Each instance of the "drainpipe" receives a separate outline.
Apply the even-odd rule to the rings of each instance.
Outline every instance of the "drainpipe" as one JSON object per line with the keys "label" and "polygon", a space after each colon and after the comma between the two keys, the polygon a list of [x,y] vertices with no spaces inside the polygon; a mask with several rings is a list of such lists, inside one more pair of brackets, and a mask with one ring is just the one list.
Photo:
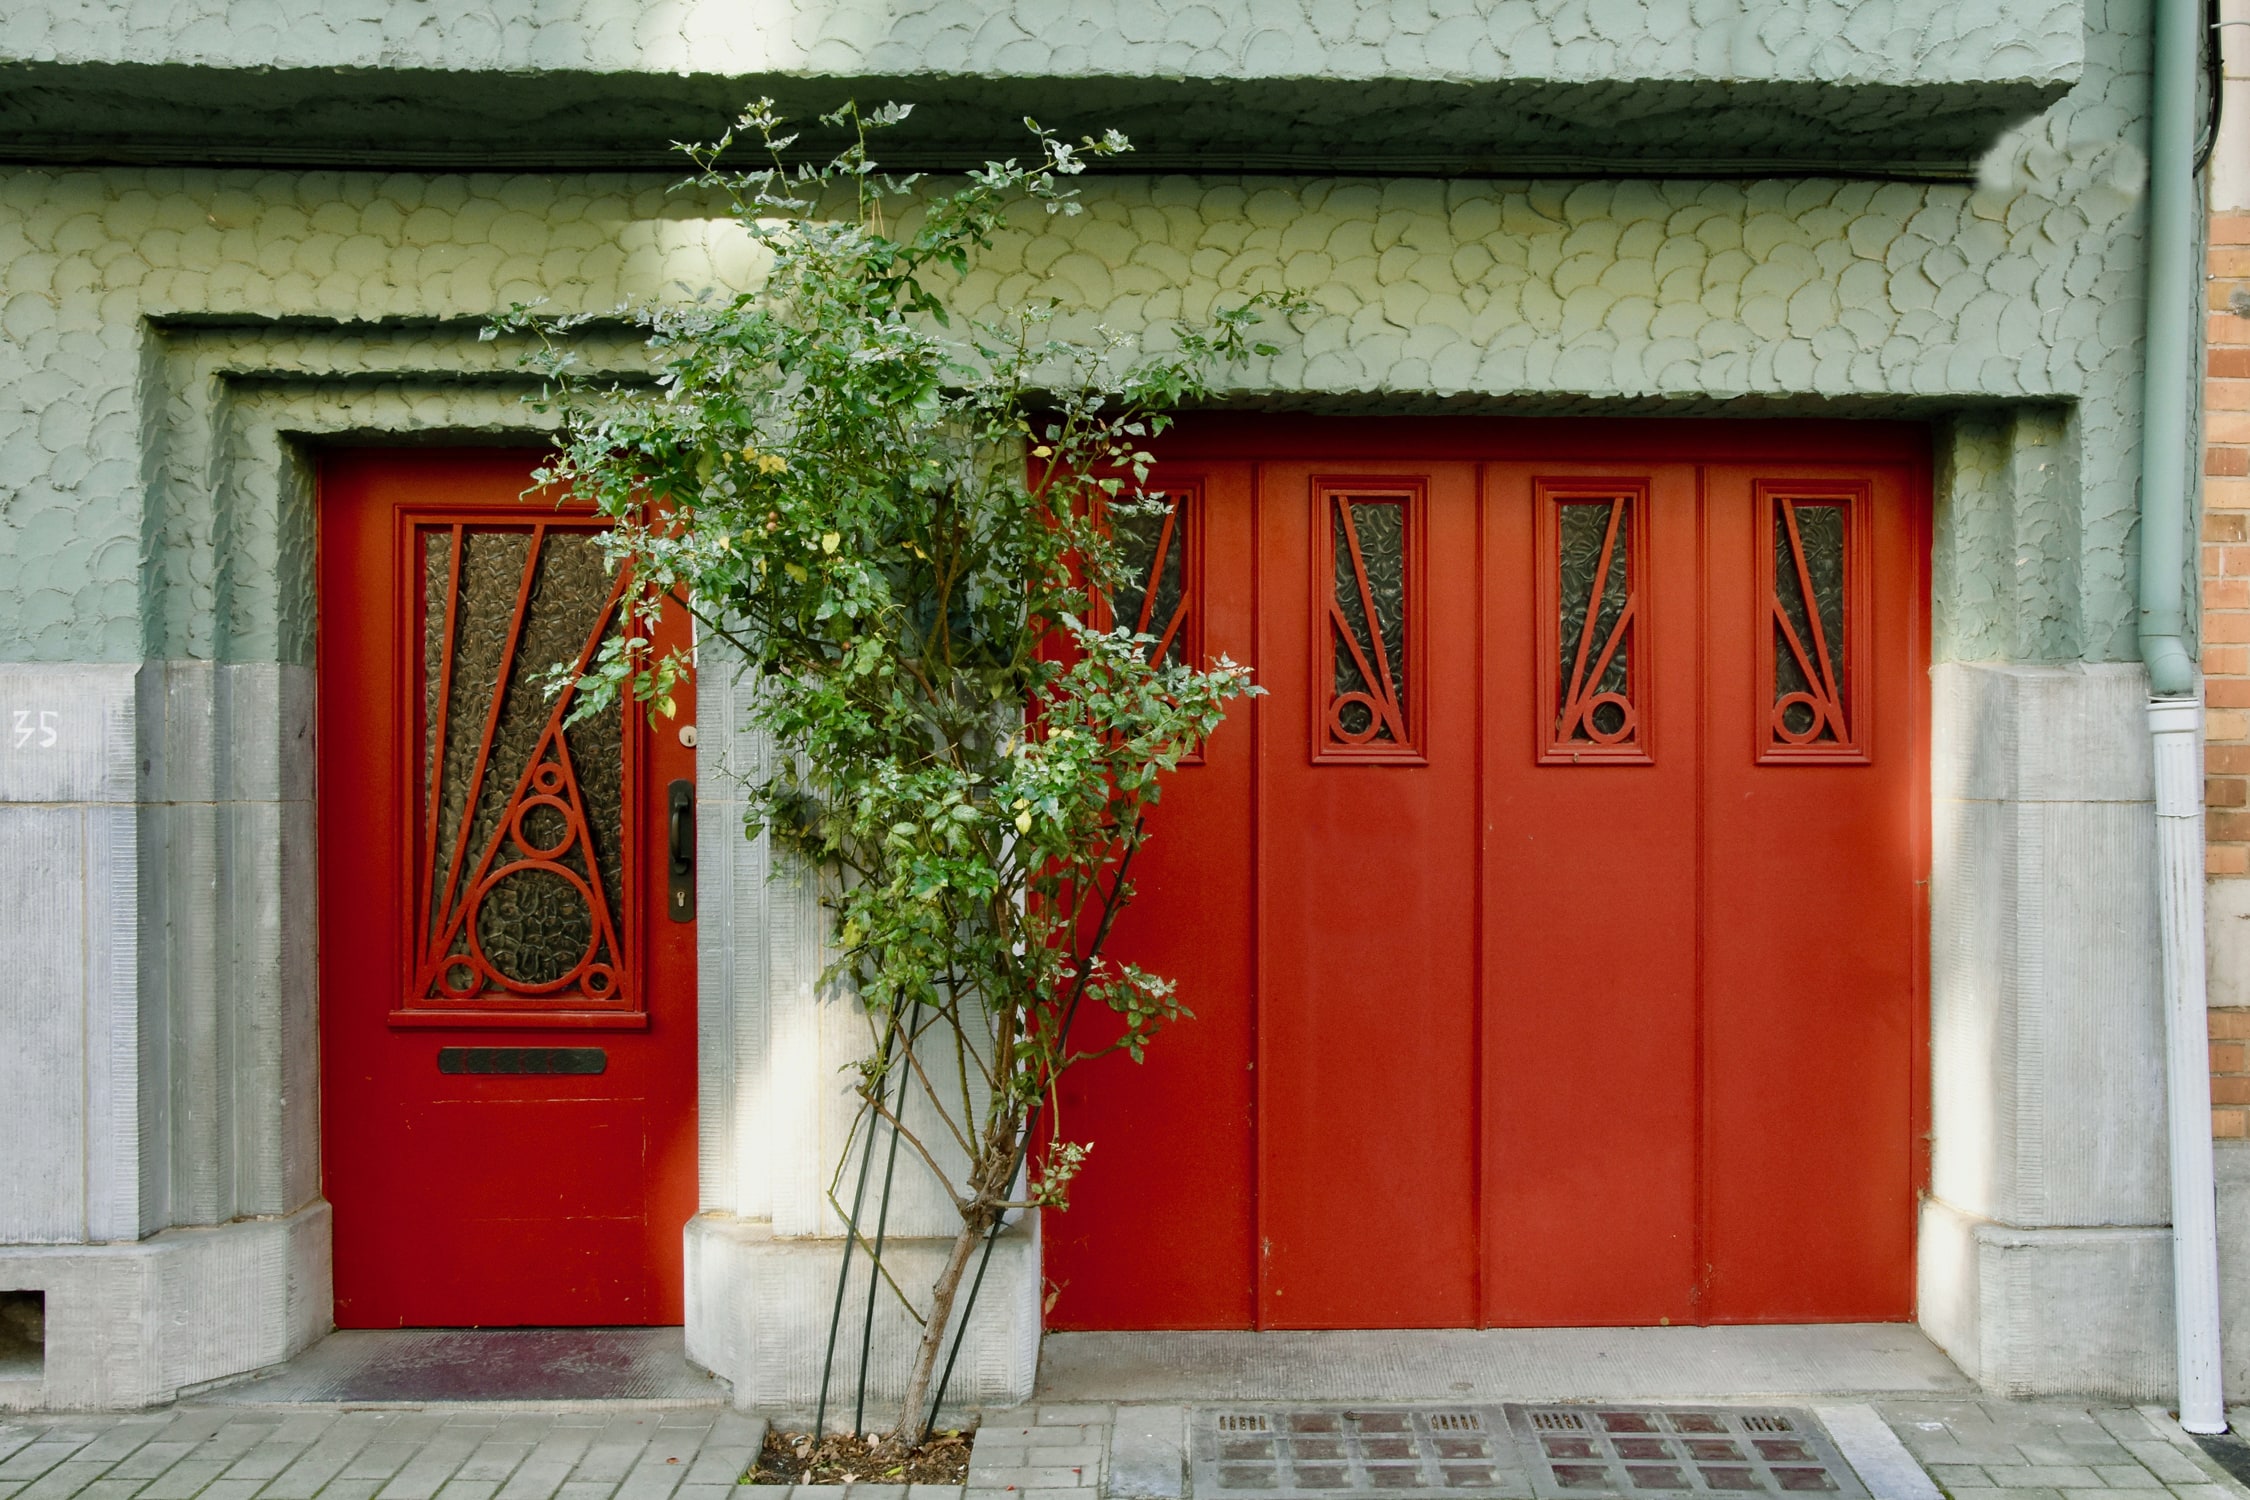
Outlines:
{"label": "drainpipe", "polygon": [[2149,676],[2167,1051],[2179,1416],[2190,1433],[2226,1431],[2220,1360],[2220,1318],[2206,1008],[2200,683],[2186,644],[2185,586],[2189,393],[2198,382],[2189,319],[2198,306],[2195,143],[2201,0],[2152,0],[2154,53],[2150,90],[2149,223],[2141,473],[2139,640]]}
{"label": "drainpipe", "polygon": [[2147,710],[2153,743],[2169,1085],[2170,1172],[2180,1424],[2191,1433],[2226,1432],[2220,1361],[2220,1308],[2204,962],[2204,846],[2201,801],[2200,699],[2151,697]]}

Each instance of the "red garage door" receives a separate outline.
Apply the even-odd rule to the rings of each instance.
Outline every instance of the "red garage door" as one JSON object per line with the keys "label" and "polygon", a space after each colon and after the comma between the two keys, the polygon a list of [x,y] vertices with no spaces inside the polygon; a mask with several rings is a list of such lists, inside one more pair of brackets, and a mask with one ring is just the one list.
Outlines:
{"label": "red garage door", "polygon": [[1068,1133],[1099,1148],[1046,1237],[1054,1327],[1371,1327],[1903,1319],[1910,1316],[1925,917],[1926,435],[1865,424],[1268,422],[1184,429],[1153,484],[1176,500],[1178,556],[1149,557],[1158,591],[1185,601],[1175,650],[1250,662],[1269,694],[1237,712],[1167,791],[1119,940],[1132,957],[1178,979],[1194,1019],[1161,1040],[1141,1066],[1110,1057],[1070,1079],[1060,1113]]}
{"label": "red garage door", "polygon": [[524,495],[536,457],[526,453],[351,453],[323,464],[319,497],[318,794],[323,1181],[335,1215],[335,1320],[342,1327],[679,1323],[685,1223],[694,1210],[693,758],[676,726],[692,722],[692,702],[661,729],[618,707],[572,724],[570,696],[549,697],[542,681],[553,664],[582,661],[618,624],[619,584],[603,563],[592,516]]}

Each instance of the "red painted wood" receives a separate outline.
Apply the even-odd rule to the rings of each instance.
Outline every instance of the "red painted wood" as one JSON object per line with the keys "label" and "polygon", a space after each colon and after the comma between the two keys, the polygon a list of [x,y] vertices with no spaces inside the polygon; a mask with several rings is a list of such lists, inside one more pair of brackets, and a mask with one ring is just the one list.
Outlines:
{"label": "red painted wood", "polygon": [[[1259,838],[1261,1000],[1259,1134],[1260,1325],[1269,1327],[1454,1326],[1476,1321],[1476,1099],[1475,846],[1477,499],[1473,465],[1389,462],[1337,467],[1283,461],[1261,465],[1259,677],[1264,686]],[[1408,683],[1422,753],[1414,762],[1348,761],[1322,755],[1311,732],[1325,685],[1311,677],[1332,579],[1314,575],[1323,490],[1359,482],[1377,491],[1401,480],[1424,489],[1423,534],[1410,551],[1408,617],[1423,639],[1405,653],[1421,677]]]}
{"label": "red painted wood", "polygon": [[[1927,756],[1913,684],[1927,675],[1917,612],[1923,546],[1914,474],[1894,467],[1846,468],[1803,463],[1708,468],[1708,687],[1705,971],[1706,1231],[1710,1264],[1707,1319],[1715,1322],[1902,1319],[1911,1316],[1913,1141],[1910,1129],[1916,1006],[1920,848],[1928,807],[1915,797],[1915,763]],[[1868,482],[1871,503],[1859,671],[1851,692],[1854,736],[1866,751],[1865,764],[1763,762],[1758,675],[1734,667],[1772,649],[1754,563],[1771,545],[1754,503],[1758,480],[1827,479]]]}
{"label": "red painted wood", "polygon": [[[1218,475],[1202,608],[1230,624],[1206,644],[1251,662],[1268,691],[1214,740],[1215,775],[1167,799],[1123,950],[1178,979],[1199,1018],[1162,1040],[1137,1074],[1121,1061],[1065,1090],[1065,1129],[1098,1145],[1069,1213],[1047,1216],[1057,1327],[1397,1326],[1894,1319],[1911,1316],[1913,1196],[1926,1176],[1925,998],[1927,433],[1908,424],[1270,419],[1189,422],[1166,441],[1176,471]],[[1340,475],[1426,482],[1422,763],[1320,763],[1311,742],[1317,481]],[[1864,483],[1870,504],[1852,763],[1765,759],[1768,628],[1754,487],[1760,479]],[[1610,479],[1645,486],[1639,697],[1647,762],[1556,759],[1543,674],[1540,490]]]}
{"label": "red painted wood", "polygon": [[[1182,1001],[1196,1016],[1161,1035],[1141,1065],[1118,1053],[1064,1075],[1057,1118],[1067,1139],[1093,1143],[1090,1166],[1073,1186],[1071,1208],[1043,1220],[1046,1272],[1053,1298],[1047,1324],[1057,1328],[1246,1328],[1254,1326],[1253,1108],[1254,968],[1252,945],[1253,709],[1240,705],[1205,745],[1200,763],[1184,766],[1165,787],[1131,876],[1141,896],[1120,918],[1113,939],[1159,972],[1179,978]],[[1157,489],[1199,483],[1201,560],[1201,646],[1208,657],[1252,658],[1254,611],[1251,466],[1238,462],[1162,468],[1152,479]],[[1082,1018],[1089,1041],[1115,1035],[1113,1017]]]}
{"label": "red painted wood", "polygon": [[[1697,508],[1693,470],[1683,465],[1513,464],[1491,465],[1484,490],[1490,519],[1484,861],[1486,1295],[1482,1321],[1497,1325],[1686,1323],[1696,1318],[1697,684]],[[1541,582],[1555,567],[1553,552],[1535,545],[1541,490],[1559,482],[1604,481],[1646,490],[1640,701],[1647,764],[1543,761],[1559,706],[1539,691]]]}
{"label": "red painted wood", "polygon": [[[664,785],[693,775],[693,756],[670,726],[654,733],[637,713],[637,817],[628,855],[644,862],[630,984],[644,1014],[391,1018],[410,995],[415,714],[410,685],[416,626],[400,570],[406,527],[424,511],[556,522],[552,501],[520,499],[536,458],[522,452],[349,453],[322,462],[319,497],[317,742],[324,1193],[335,1209],[335,1319],[341,1327],[670,1324],[682,1319],[682,1228],[694,1209],[694,926],[664,919]],[[435,1056],[442,1046],[602,1046],[608,1069],[599,1076],[440,1075]]]}

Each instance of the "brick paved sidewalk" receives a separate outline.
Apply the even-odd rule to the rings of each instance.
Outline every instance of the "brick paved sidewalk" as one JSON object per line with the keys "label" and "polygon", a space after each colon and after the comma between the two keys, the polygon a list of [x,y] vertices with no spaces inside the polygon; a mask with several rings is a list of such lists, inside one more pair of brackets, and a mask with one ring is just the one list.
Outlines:
{"label": "brick paved sidewalk", "polygon": [[[531,1410],[254,1407],[213,1403],[133,1415],[34,1415],[0,1418],[0,1500],[750,1500],[735,1487],[763,1441],[764,1422],[720,1408],[656,1409],[588,1405]],[[1875,1401],[1874,1409],[1950,1500],[2250,1500],[2250,1493],[2154,1410],[2050,1402]],[[1116,1408],[1053,1404],[996,1413],[979,1428],[968,1487],[854,1485],[845,1500],[1085,1500],[1101,1491]],[[838,1487],[758,1487],[754,1500],[838,1500]]]}

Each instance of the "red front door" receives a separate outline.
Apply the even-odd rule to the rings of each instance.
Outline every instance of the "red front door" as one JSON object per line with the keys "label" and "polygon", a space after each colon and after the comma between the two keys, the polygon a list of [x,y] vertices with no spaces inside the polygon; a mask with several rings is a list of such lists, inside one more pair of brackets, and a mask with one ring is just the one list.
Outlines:
{"label": "red front door", "polygon": [[618,580],[604,567],[590,515],[525,495],[533,454],[356,452],[332,455],[321,467],[318,520],[318,815],[324,1191],[335,1211],[335,1317],[339,1327],[668,1324],[682,1320],[682,1228],[694,1209],[694,931],[689,887],[672,877],[675,812],[683,860],[692,857],[692,755],[677,730],[693,721],[692,702],[654,728],[641,710],[613,708],[577,723],[542,681],[553,664],[578,662],[618,625]]}
{"label": "red front door", "polygon": [[1154,483],[1179,499],[1192,649],[1250,662],[1269,694],[1238,713],[1168,788],[1118,941],[1134,959],[1177,978],[1194,1019],[1160,1040],[1143,1065],[1107,1058],[1066,1083],[1063,1128],[1098,1148],[1046,1235],[1055,1327],[1366,1327],[1893,1319],[1910,1317],[1924,873],[1924,436],[1912,428],[1668,423],[1275,423],[1186,428]]}

